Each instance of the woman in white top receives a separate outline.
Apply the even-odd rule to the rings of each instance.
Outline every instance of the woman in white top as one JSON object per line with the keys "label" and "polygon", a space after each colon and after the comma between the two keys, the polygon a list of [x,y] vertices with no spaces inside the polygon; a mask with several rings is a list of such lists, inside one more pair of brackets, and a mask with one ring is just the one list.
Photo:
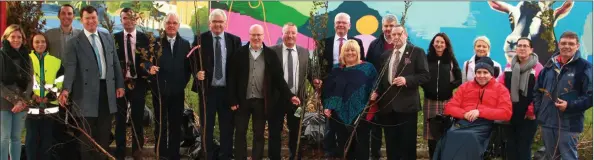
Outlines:
{"label": "woman in white top", "polygon": [[[474,49],[475,55],[471,57],[472,58],[468,60],[463,63],[462,78],[462,82],[471,81],[474,79],[475,75],[474,71],[473,73],[475,67],[475,63],[479,58],[484,57],[489,57],[490,55],[490,40],[485,36],[478,36],[474,41]],[[493,60],[495,70],[494,77],[498,77],[502,70],[501,66],[498,62],[494,61]]]}

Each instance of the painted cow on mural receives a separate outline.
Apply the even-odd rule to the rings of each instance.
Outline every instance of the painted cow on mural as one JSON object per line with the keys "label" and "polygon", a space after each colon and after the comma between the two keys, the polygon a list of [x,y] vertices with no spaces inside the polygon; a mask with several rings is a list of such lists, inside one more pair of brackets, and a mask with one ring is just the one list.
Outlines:
{"label": "painted cow on mural", "polygon": [[[523,1],[519,2],[515,7],[506,2],[498,1],[488,1],[488,3],[492,9],[501,12],[509,14],[509,20],[512,32],[506,37],[503,48],[508,64],[515,53],[517,41],[520,37],[527,37],[532,40],[534,51],[539,57],[540,63],[545,64],[552,54],[553,53],[548,51],[548,44],[547,40],[541,38],[541,34],[543,34],[545,28],[539,16],[541,15],[551,1],[539,1],[541,2]],[[561,6],[555,9],[553,14],[554,18],[553,28],[557,22],[568,14],[572,8],[574,3],[573,1],[565,1]],[[557,44],[556,39],[553,43]]]}

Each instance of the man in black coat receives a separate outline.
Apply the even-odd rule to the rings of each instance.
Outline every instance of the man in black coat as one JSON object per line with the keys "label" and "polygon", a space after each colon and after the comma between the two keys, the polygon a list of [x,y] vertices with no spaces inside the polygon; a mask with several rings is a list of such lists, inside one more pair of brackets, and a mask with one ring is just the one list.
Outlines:
{"label": "man in black coat", "polygon": [[140,148],[142,148],[144,142],[143,127],[141,124],[144,113],[145,99],[148,85],[146,79],[148,75],[148,70],[139,65],[146,61],[142,59],[139,51],[143,49],[148,51],[150,42],[147,36],[143,33],[136,30],[136,21],[135,12],[129,8],[125,8],[120,12],[121,20],[124,30],[114,34],[115,39],[117,46],[117,51],[120,64],[124,78],[126,92],[126,96],[118,99],[117,101],[118,111],[115,116],[116,120],[115,136],[116,148],[115,157],[119,160],[123,160],[126,155],[126,127],[128,102],[130,105],[131,110],[130,116],[133,127],[132,128],[132,148],[134,153]]}
{"label": "man in black coat", "polygon": [[[334,21],[335,25],[335,29],[336,35],[325,39],[325,43],[323,57],[320,58],[321,62],[320,63],[324,72],[324,76],[314,79],[314,84],[317,89],[322,82],[320,80],[324,78],[332,69],[333,65],[338,64],[341,51],[342,44],[346,42],[347,40],[352,39],[356,40],[359,45],[360,51],[360,59],[363,60],[365,56],[363,44],[361,40],[356,38],[347,36],[348,32],[350,28],[350,16],[343,12],[336,14]],[[323,144],[326,157],[341,156],[339,155],[335,155],[337,147],[336,135],[332,125],[331,127],[330,121],[326,121],[326,124]]]}
{"label": "man in black coat", "polygon": [[[366,57],[366,61],[371,63],[378,67],[380,62],[379,57],[384,53],[389,50],[395,49],[392,42],[391,31],[398,23],[396,16],[391,14],[388,14],[382,18],[382,29],[383,33],[376,39],[371,42],[368,49]],[[382,127],[378,125],[372,125],[370,138],[371,140],[371,158],[375,159],[379,159],[381,156],[382,137]],[[382,72],[378,68],[375,69],[380,73]],[[377,123],[377,116],[375,120]]]}
{"label": "man in black coat", "polygon": [[[197,50],[193,55],[191,60],[195,65],[196,70],[200,70],[197,77],[200,82],[193,83],[192,91],[197,92],[200,98],[205,97],[205,103],[200,103],[200,123],[205,125],[201,125],[201,130],[205,133],[207,158],[209,160],[218,158],[224,160],[231,159],[232,155],[233,141],[233,135],[234,131],[232,122],[233,116],[228,104],[226,88],[226,81],[228,76],[227,68],[231,63],[227,63],[233,55],[241,46],[241,41],[239,37],[224,31],[227,21],[226,13],[220,9],[214,9],[209,16],[209,31],[202,33],[200,37],[196,36],[192,46],[200,45],[200,54]],[[215,118],[217,114],[220,133],[221,150],[219,155],[214,155],[213,133],[215,122]],[[202,64],[200,64],[199,56],[202,56]],[[204,88],[204,94],[202,91]]]}
{"label": "man in black coat", "polygon": [[165,27],[166,37],[159,38],[161,45],[162,51],[161,55],[155,55],[156,59],[149,66],[150,70],[149,73],[154,76],[150,78],[150,83],[152,90],[155,119],[155,139],[159,142],[154,142],[159,144],[157,148],[161,158],[172,160],[180,160],[179,152],[180,148],[182,115],[184,107],[184,102],[185,94],[184,90],[192,74],[190,66],[190,60],[186,56],[190,50],[190,46],[189,42],[181,37],[178,32],[180,25],[178,16],[174,13],[170,13],[166,15]]}
{"label": "man in black coat", "polygon": [[262,42],[264,35],[264,28],[260,25],[256,24],[251,26],[249,31],[250,37],[250,42],[238,50],[231,59],[227,83],[229,104],[235,112],[235,127],[236,131],[235,138],[235,159],[243,160],[247,159],[247,147],[246,138],[250,115],[253,115],[252,121],[253,129],[253,139],[252,158],[257,160],[262,159],[264,147],[264,127],[266,122],[266,118],[270,113],[268,107],[275,107],[278,99],[290,99],[294,105],[299,105],[300,101],[289,89],[283,77],[283,71],[277,55],[273,50],[265,46]]}
{"label": "man in black coat", "polygon": [[429,80],[429,75],[428,66],[424,50],[411,44],[406,44],[407,32],[403,26],[397,24],[391,32],[395,48],[386,52],[380,57],[383,61],[378,68],[382,69],[386,67],[385,73],[380,78],[378,89],[372,97],[378,97],[383,95],[382,99],[379,99],[379,121],[384,127],[384,133],[386,136],[386,151],[388,159],[393,159],[416,160],[416,154],[417,118],[417,114],[421,109],[418,87]]}

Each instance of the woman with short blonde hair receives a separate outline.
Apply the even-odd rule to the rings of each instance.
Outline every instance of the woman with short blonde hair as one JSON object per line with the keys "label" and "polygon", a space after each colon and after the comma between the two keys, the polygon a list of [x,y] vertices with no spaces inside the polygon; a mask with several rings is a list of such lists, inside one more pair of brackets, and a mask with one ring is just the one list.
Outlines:
{"label": "woman with short blonde hair", "polygon": [[[324,82],[322,93],[323,104],[325,108],[324,113],[330,119],[330,127],[337,132],[338,148],[339,148],[338,155],[342,155],[347,154],[348,159],[369,159],[369,142],[370,124],[359,114],[364,114],[373,89],[375,85],[375,81],[377,77],[377,73],[373,65],[370,63],[360,60],[360,49],[356,40],[348,40],[343,45],[339,57],[339,64],[335,65]],[[351,144],[346,153],[342,153],[347,145],[350,136],[352,132],[357,132],[356,136],[351,140]],[[360,119],[358,125],[353,127],[359,116]]]}

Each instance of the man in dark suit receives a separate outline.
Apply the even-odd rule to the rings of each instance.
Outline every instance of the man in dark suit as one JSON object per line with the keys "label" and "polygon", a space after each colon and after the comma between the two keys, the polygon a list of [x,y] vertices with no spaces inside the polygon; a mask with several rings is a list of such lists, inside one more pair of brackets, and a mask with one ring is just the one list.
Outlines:
{"label": "man in dark suit", "polygon": [[116,121],[115,135],[116,147],[115,157],[119,160],[124,160],[126,155],[126,136],[128,105],[130,103],[130,114],[133,134],[132,135],[132,147],[134,154],[132,155],[138,155],[137,150],[143,146],[144,142],[142,119],[144,114],[145,100],[148,84],[146,79],[149,74],[147,69],[143,68],[140,64],[145,63],[139,51],[143,49],[148,51],[150,42],[147,36],[143,33],[136,30],[136,20],[137,18],[135,12],[129,8],[124,8],[120,13],[121,20],[124,30],[114,34],[115,40],[118,47],[117,50],[119,60],[123,70],[124,81],[126,90],[126,96],[118,99],[118,113],[115,115]]}
{"label": "man in dark suit", "polygon": [[383,61],[378,68],[382,69],[386,67],[384,74],[380,76],[379,87],[372,97],[379,97],[378,95],[386,94],[379,101],[379,121],[384,127],[384,133],[386,136],[386,151],[388,159],[393,159],[416,160],[416,154],[417,118],[418,111],[420,111],[420,98],[418,88],[422,84],[430,80],[428,66],[424,50],[411,44],[407,44],[407,32],[403,26],[397,24],[391,32],[395,48],[387,51],[380,57]]}
{"label": "man in dark suit", "polygon": [[159,157],[171,160],[180,160],[179,150],[180,152],[182,112],[183,114],[185,93],[184,90],[192,74],[189,58],[186,58],[186,54],[190,51],[190,46],[189,42],[181,37],[178,32],[180,25],[178,16],[174,13],[167,13],[165,20],[165,30],[166,36],[159,39],[161,43],[162,51],[161,55],[157,54],[153,63],[148,65],[150,69],[149,74],[154,75],[149,80],[152,90],[155,118],[155,136]]}
{"label": "man in dark suit", "polygon": [[[234,130],[232,121],[233,117],[232,111],[230,110],[227,98],[226,86],[227,68],[230,64],[226,62],[232,57],[236,50],[241,47],[241,42],[240,38],[230,33],[224,32],[227,23],[227,19],[225,11],[218,9],[214,9],[209,16],[209,26],[210,30],[201,34],[200,37],[196,36],[192,46],[200,45],[200,53],[195,52],[191,60],[198,63],[192,63],[198,65],[192,67],[201,67],[197,77],[202,82],[197,82],[193,84],[192,91],[197,92],[201,98],[205,96],[205,107],[202,102],[199,109],[201,114],[200,121],[202,129],[205,133],[207,157],[208,160],[219,158],[223,160],[232,159],[233,137]],[[221,150],[219,155],[213,155],[214,152],[213,135],[216,114],[218,113],[218,121],[220,133]],[[200,64],[198,56],[202,56],[203,64]],[[201,89],[204,89],[204,94]],[[204,121],[206,117],[206,124]]]}
{"label": "man in dark suit", "polygon": [[[84,30],[69,41],[64,65],[65,71],[65,76],[63,90],[59,97],[60,104],[65,107],[70,95],[73,102],[74,102],[70,109],[74,113],[81,113],[74,115],[82,119],[78,123],[85,122],[81,127],[103,148],[109,148],[109,138],[111,126],[112,116],[117,110],[116,99],[124,96],[125,92],[124,88],[123,77],[116,51],[114,40],[111,35],[97,31],[98,18],[96,9],[91,6],[87,6],[81,9],[81,19]],[[80,134],[78,139],[82,140],[81,148],[81,159],[87,160],[100,159],[106,159],[105,155],[99,152],[92,144],[90,140],[84,134]]]}
{"label": "man in dark suit", "polygon": [[[398,24],[398,20],[397,20],[395,15],[388,14],[382,18],[382,29],[383,33],[376,39],[371,42],[368,49],[366,57],[366,61],[371,63],[378,67],[380,62],[379,57],[388,50],[394,49],[394,46],[392,42],[392,38],[390,33],[394,27]],[[380,158],[381,156],[382,137],[382,127],[378,125],[372,125],[371,130],[371,137],[370,135],[371,143],[371,158],[375,160]],[[377,68],[376,69],[379,73],[382,71]],[[373,120],[378,123],[377,121],[377,117]]]}
{"label": "man in dark suit", "polygon": [[264,30],[261,25],[256,24],[251,26],[249,31],[250,37],[250,42],[238,50],[231,60],[227,82],[229,103],[232,110],[236,111],[235,120],[235,125],[236,129],[235,138],[235,159],[243,160],[247,159],[247,150],[246,137],[250,117],[253,113],[252,123],[253,127],[253,138],[252,159],[257,160],[262,159],[264,147],[264,128],[267,116],[272,116],[270,112],[272,107],[276,106],[278,100],[290,99],[293,105],[300,105],[300,100],[289,89],[283,77],[282,67],[275,52],[263,44]]}
{"label": "man in dark suit", "polygon": [[[281,63],[284,74],[283,77],[292,93],[298,95],[299,99],[304,100],[306,92],[305,78],[309,68],[308,64],[309,58],[309,51],[303,47],[295,45],[298,31],[296,25],[290,22],[283,26],[282,30],[283,34],[282,36],[283,40],[282,44],[269,47],[274,51],[275,51]],[[289,140],[288,144],[290,153],[289,158],[291,160],[300,158],[299,152],[296,150],[300,118],[294,116],[297,106],[293,105],[289,100],[281,98],[275,108],[271,108],[269,113],[271,113],[268,117],[269,134],[268,157],[273,160],[281,160],[281,134],[283,127],[284,119],[286,113],[287,124],[289,131]],[[310,77],[311,73],[306,76]]]}
{"label": "man in dark suit", "polygon": [[[360,51],[360,59],[364,61],[364,56],[365,57],[363,44],[361,40],[357,38],[352,37],[348,37],[347,34],[350,28],[350,17],[348,14],[341,12],[336,15],[334,21],[335,25],[335,29],[336,35],[325,39],[325,46],[323,56],[321,59],[320,65],[323,67],[324,77],[331,71],[333,65],[339,63],[339,57],[341,52],[341,48],[343,43],[350,39],[356,40],[359,45]],[[336,134],[329,120],[326,123],[324,138],[324,149],[326,153],[326,157],[333,157],[339,155],[335,155],[337,147]],[[319,78],[315,77],[314,84],[322,84]],[[322,79],[324,78],[320,77]]]}

